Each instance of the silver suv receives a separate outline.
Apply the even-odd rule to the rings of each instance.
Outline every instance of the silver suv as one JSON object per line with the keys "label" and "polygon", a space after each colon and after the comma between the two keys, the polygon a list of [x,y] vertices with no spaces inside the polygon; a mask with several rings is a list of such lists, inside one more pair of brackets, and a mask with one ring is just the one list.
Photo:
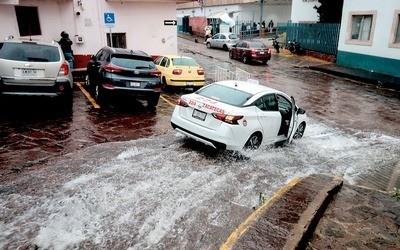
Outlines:
{"label": "silver suv", "polygon": [[19,95],[60,97],[66,101],[71,102],[72,98],[73,81],[71,71],[68,63],[65,59],[61,49],[57,42],[51,42],[49,43],[43,42],[16,40],[9,40],[0,43],[0,95]]}

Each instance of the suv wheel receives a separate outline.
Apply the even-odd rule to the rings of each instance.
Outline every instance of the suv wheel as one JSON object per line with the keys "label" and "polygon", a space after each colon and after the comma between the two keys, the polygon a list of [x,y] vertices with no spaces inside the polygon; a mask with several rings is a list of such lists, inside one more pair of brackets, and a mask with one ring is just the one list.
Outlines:
{"label": "suv wheel", "polygon": [[94,94],[95,94],[95,98],[97,102],[100,106],[103,106],[104,105],[106,100],[105,95],[104,90],[100,85],[96,85],[94,89],[95,89]]}
{"label": "suv wheel", "polygon": [[89,75],[87,74],[86,73],[85,80],[85,86],[90,87],[91,84],[90,83]]}
{"label": "suv wheel", "polygon": [[228,48],[226,44],[223,45],[223,50],[228,51]]}
{"label": "suv wheel", "polygon": [[147,103],[149,108],[154,108],[156,105],[157,107],[157,105],[159,101],[160,94],[156,94],[156,95],[149,96],[147,99]]}

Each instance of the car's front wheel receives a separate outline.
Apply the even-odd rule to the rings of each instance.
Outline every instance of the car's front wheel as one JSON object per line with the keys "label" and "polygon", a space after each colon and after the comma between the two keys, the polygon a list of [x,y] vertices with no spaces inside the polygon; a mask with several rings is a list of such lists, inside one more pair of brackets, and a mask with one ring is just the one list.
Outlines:
{"label": "car's front wheel", "polygon": [[244,147],[245,149],[249,149],[253,150],[254,149],[258,149],[260,146],[262,142],[262,134],[259,132],[255,132],[257,133],[253,133],[249,138]]}
{"label": "car's front wheel", "polygon": [[211,48],[211,45],[208,41],[206,44],[207,48]]}
{"label": "car's front wheel", "polygon": [[298,127],[294,135],[293,134],[293,139],[299,139],[303,137],[305,130],[306,126],[305,122],[302,122]]}

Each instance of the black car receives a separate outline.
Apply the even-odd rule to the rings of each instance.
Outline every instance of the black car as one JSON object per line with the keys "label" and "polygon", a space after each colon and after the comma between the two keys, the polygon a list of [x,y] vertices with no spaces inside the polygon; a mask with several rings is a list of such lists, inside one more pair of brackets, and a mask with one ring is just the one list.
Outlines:
{"label": "black car", "polygon": [[147,100],[148,106],[153,107],[158,104],[161,89],[160,76],[161,73],[157,70],[151,56],[141,51],[135,51],[126,49],[103,47],[96,55],[92,57],[87,66],[86,85],[94,91],[95,98],[100,104],[104,104],[109,97],[118,95],[131,96]]}

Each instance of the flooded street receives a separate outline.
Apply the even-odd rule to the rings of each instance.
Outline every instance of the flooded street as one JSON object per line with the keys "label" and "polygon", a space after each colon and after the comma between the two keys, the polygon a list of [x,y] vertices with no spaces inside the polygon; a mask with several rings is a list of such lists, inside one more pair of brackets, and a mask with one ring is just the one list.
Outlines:
{"label": "flooded street", "polygon": [[[316,173],[324,173],[344,177],[346,182],[368,186],[384,190],[400,185],[400,178],[394,174],[400,163],[400,93],[309,70],[306,66],[322,62],[287,55],[273,56],[268,66],[243,64],[229,59],[226,51],[206,49],[204,45],[178,39],[181,53],[195,58],[205,69],[208,82],[215,76],[215,66],[233,69],[237,67],[250,73],[264,85],[272,87],[294,96],[298,105],[307,110],[309,120],[304,138],[284,147],[262,148],[256,151],[230,152],[215,152],[174,132],[170,127],[170,118],[178,93],[163,93],[156,111],[146,109],[146,105],[135,101],[121,101],[104,110],[95,110],[79,90],[75,89],[73,109],[61,112],[50,100],[1,100],[0,113],[0,249],[14,249],[18,247],[37,247],[41,249],[106,248],[139,249],[216,249],[258,204],[260,192],[267,197],[290,179]],[[378,177],[377,172],[386,173]]]}

